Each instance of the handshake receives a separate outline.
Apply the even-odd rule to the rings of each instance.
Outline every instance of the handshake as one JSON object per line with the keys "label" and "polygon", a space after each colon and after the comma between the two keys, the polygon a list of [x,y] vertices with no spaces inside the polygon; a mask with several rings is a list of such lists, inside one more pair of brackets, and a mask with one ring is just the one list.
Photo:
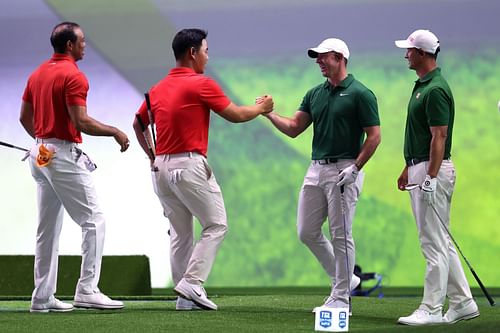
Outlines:
{"label": "handshake", "polygon": [[272,112],[274,107],[274,102],[271,95],[262,95],[264,96],[257,97],[255,100],[255,104],[262,108],[262,110],[261,114],[268,114]]}

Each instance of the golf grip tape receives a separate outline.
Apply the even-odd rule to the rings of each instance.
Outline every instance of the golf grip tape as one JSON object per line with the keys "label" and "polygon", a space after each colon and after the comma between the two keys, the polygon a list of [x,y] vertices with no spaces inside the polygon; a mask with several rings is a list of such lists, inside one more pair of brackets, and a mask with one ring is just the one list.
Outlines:
{"label": "golf grip tape", "polygon": [[151,110],[151,106],[149,94],[147,91],[145,94],[144,92],[145,100],[148,112],[148,115],[150,122],[152,133],[152,137],[153,143],[156,149],[156,142],[154,126],[154,118]]}
{"label": "golf grip tape", "polygon": [[138,122],[142,132],[143,132],[144,138],[146,142],[147,146],[149,150],[150,155],[149,157],[154,159],[155,155],[154,151],[153,150],[145,132],[146,131],[145,126],[139,114],[136,114],[136,118]]}

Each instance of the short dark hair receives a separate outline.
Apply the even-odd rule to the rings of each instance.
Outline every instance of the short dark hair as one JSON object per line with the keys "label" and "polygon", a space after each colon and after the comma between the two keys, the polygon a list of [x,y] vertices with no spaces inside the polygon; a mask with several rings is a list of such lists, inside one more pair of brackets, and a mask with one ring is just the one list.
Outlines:
{"label": "short dark hair", "polygon": [[207,38],[208,33],[207,31],[193,28],[194,29],[184,29],[178,32],[175,36],[172,42],[172,47],[174,54],[176,60],[179,60],[189,49],[193,47],[197,50],[199,50],[202,44],[202,41]]}
{"label": "short dark hair", "polygon": [[77,23],[71,22],[63,22],[56,25],[53,29],[50,39],[50,41],[55,53],[66,53],[66,47],[68,40],[75,44],[77,37],[75,33],[75,29],[81,27]]}

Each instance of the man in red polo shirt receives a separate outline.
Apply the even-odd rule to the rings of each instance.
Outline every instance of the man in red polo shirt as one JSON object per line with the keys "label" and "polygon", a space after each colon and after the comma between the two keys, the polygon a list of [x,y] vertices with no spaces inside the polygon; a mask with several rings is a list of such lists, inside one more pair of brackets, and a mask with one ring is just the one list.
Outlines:
{"label": "man in red polo shirt", "polygon": [[[141,106],[134,122],[134,128],[138,140],[143,149],[150,158],[153,172],[153,185],[163,207],[165,216],[169,219],[171,226],[170,232],[171,268],[175,290],[179,295],[176,306],[177,310],[190,310],[200,307],[204,309],[216,310],[218,306],[208,299],[202,284],[206,281],[216,256],[219,247],[227,231],[226,213],[220,188],[206,159],[207,153],[210,109],[230,122],[244,122],[273,110],[273,102],[271,96],[265,96],[258,105],[246,106],[237,106],[226,96],[218,84],[212,79],[203,75],[208,59],[207,32],[197,29],[184,29],[177,33],[173,41],[172,46],[176,60],[176,65],[165,78],[155,85],[150,91],[151,106],[158,132],[156,158],[151,154],[144,137],[140,122],[149,125],[148,111],[144,102]],[[193,225],[193,217],[197,218],[202,226],[201,239],[194,246]]]}
{"label": "man in red polo shirt", "polygon": [[78,144],[82,142],[81,132],[96,136],[113,136],[121,148],[122,153],[128,148],[129,141],[125,133],[114,127],[103,124],[87,115],[86,99],[89,86],[85,75],[79,71],[76,62],[84,57],[85,41],[83,31],[76,23],[64,22],[57,25],[52,31],[51,42],[54,49],[54,55],[31,74],[24,92],[20,118],[21,123],[30,136],[37,140],[31,151],[30,165],[32,174],[37,184],[38,208],[38,225],[34,268],[35,274],[35,288],[32,295],[30,312],[64,312],[73,310],[73,305],[61,302],[55,296],[57,278],[59,238],[62,226],[64,208],[72,218],[82,229],[82,257],[81,274],[76,288],[74,306],[87,308],[114,309],[124,308],[121,301],[114,301],[99,291],[98,287],[105,232],[105,222],[101,209],[98,204],[96,194],[90,173],[96,166],[81,149]]}

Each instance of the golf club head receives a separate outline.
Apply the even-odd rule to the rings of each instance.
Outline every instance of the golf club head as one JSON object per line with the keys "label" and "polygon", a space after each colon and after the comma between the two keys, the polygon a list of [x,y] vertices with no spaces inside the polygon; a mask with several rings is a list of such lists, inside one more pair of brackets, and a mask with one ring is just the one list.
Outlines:
{"label": "golf club head", "polygon": [[417,188],[420,188],[420,185],[418,184],[407,184],[404,189],[407,191],[411,191]]}

